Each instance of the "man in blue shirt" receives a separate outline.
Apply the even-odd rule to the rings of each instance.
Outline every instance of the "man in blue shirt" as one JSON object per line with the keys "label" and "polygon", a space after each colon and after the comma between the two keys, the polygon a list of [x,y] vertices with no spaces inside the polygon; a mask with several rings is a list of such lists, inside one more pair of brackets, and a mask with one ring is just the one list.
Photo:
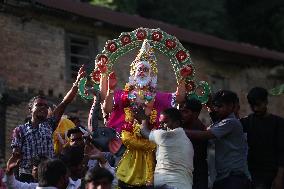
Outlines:
{"label": "man in blue shirt", "polygon": [[216,93],[213,97],[213,108],[215,113],[219,120],[211,126],[207,131],[200,131],[186,130],[187,135],[192,139],[215,139],[215,166],[217,174],[216,179],[214,183],[213,189],[246,189],[248,186],[248,182],[249,174],[247,166],[246,155],[246,143],[244,135],[242,126],[240,122],[236,117],[234,113],[236,102],[238,98],[234,92],[225,90],[221,90]]}

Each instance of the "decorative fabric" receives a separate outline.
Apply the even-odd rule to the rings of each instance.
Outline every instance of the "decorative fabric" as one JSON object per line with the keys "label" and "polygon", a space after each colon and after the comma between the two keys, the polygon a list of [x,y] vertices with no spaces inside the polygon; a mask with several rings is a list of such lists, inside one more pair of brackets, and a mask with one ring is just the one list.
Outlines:
{"label": "decorative fabric", "polygon": [[145,185],[148,183],[153,183],[153,174],[155,166],[155,161],[154,152],[156,145],[148,140],[131,132],[126,131],[122,131],[121,136],[122,142],[127,148],[127,149],[118,165],[117,169],[117,173],[116,175],[118,179],[130,185],[138,186]]}
{"label": "decorative fabric", "polygon": [[54,151],[56,155],[57,154],[60,153],[63,148],[64,144],[61,143],[67,140],[67,138],[65,136],[67,131],[72,128],[75,128],[75,124],[70,120],[66,118],[61,118],[61,119],[56,129],[53,134]]}
{"label": "decorative fabric", "polygon": [[[124,108],[127,107],[124,100],[122,99],[126,98],[123,95],[123,90],[115,90],[114,95],[114,103],[113,110],[108,120],[107,126],[112,128],[116,130],[116,132],[121,133],[123,126],[128,123],[126,123],[125,118]],[[173,97],[172,93],[168,93],[158,92],[156,94],[153,108],[157,110],[157,114],[156,119],[157,123],[161,112],[166,109],[173,106],[172,105],[175,103],[172,103]]]}

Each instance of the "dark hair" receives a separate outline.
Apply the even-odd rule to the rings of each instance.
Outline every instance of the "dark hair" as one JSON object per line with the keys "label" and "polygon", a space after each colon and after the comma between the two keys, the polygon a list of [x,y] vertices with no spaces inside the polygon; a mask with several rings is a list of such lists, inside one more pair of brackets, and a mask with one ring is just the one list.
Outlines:
{"label": "dark hair", "polygon": [[183,106],[187,109],[192,110],[190,111],[200,113],[201,109],[202,109],[202,105],[200,101],[198,99],[192,98],[190,99],[186,99],[185,106]]}
{"label": "dark hair", "polygon": [[178,109],[174,108],[169,108],[165,110],[160,113],[168,116],[169,116],[169,118],[173,121],[179,121],[181,123],[182,118],[182,114],[181,113]]}
{"label": "dark hair", "polygon": [[110,183],[112,183],[112,182],[114,178],[114,177],[111,172],[104,168],[102,168],[98,166],[94,167],[87,171],[86,176],[85,174],[85,179],[84,179],[86,183],[93,182],[95,182],[101,179],[106,178],[107,178]]}
{"label": "dark hair", "polygon": [[60,159],[66,164],[68,168],[79,165],[83,160],[84,156],[84,149],[82,147],[78,146],[69,146],[64,148],[59,156]]}
{"label": "dark hair", "polygon": [[67,174],[67,169],[65,165],[62,160],[56,159],[50,159],[40,163],[38,169],[38,183],[40,187],[43,187],[52,186],[56,187],[61,178]]}
{"label": "dark hair", "polygon": [[67,137],[70,138],[71,134],[80,133],[84,134],[83,133],[78,127],[74,127],[76,128],[72,128],[67,131]]}
{"label": "dark hair", "polygon": [[38,99],[42,99],[47,100],[47,98],[45,96],[41,95],[36,95],[38,96],[33,96],[35,97],[31,98],[28,104],[29,110],[31,110],[35,101]]}
{"label": "dark hair", "polygon": [[32,165],[36,167],[38,167],[40,163],[46,160],[48,160],[48,157],[44,156],[35,156],[37,157],[33,157],[32,160]]}
{"label": "dark hair", "polygon": [[54,111],[54,110],[57,106],[57,105],[50,101],[48,101],[48,105],[51,110]]}
{"label": "dark hair", "polygon": [[70,115],[66,117],[73,122],[80,121],[79,117],[78,116]]}
{"label": "dark hair", "polygon": [[249,104],[253,105],[257,103],[258,101],[262,101],[267,102],[268,100],[268,94],[267,90],[261,87],[256,87],[252,88],[249,92],[247,96],[247,101],[248,99]]}
{"label": "dark hair", "polygon": [[239,102],[239,99],[236,93],[228,90],[221,90],[219,91],[214,94],[212,99],[213,105],[217,106],[223,104],[235,104]]}

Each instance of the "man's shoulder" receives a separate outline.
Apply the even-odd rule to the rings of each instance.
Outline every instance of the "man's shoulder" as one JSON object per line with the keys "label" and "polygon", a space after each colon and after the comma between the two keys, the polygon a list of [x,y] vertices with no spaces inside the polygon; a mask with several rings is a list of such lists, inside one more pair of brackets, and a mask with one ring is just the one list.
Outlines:
{"label": "man's shoulder", "polygon": [[219,126],[232,125],[239,125],[240,123],[240,121],[235,117],[228,117],[223,119],[215,125]]}
{"label": "man's shoulder", "polygon": [[155,138],[159,138],[159,139],[164,137],[166,135],[167,131],[162,129],[153,129],[155,130],[151,130],[149,137],[150,140]]}
{"label": "man's shoulder", "polygon": [[[192,130],[198,130],[203,131],[207,130],[207,128],[202,122],[200,119],[197,119],[197,120],[193,122],[190,128]],[[186,129],[186,124],[185,127]]]}
{"label": "man's shoulder", "polygon": [[17,131],[23,132],[27,130],[30,124],[30,123],[27,122],[27,123],[17,125],[14,130],[19,130]]}
{"label": "man's shoulder", "polygon": [[15,138],[21,137],[24,133],[26,129],[27,126],[25,124],[21,124],[17,126],[13,129],[12,137]]}
{"label": "man's shoulder", "polygon": [[284,118],[278,115],[272,114],[270,113],[268,116],[271,118],[269,119],[279,120],[280,121],[284,121]]}
{"label": "man's shoulder", "polygon": [[57,120],[55,116],[54,116],[47,118],[43,123],[43,124],[47,124],[47,125],[52,127],[53,128],[57,123],[57,121],[55,120]]}
{"label": "man's shoulder", "polygon": [[165,133],[166,131],[162,129],[154,129],[152,130],[151,130],[150,134],[155,135]]}
{"label": "man's shoulder", "polygon": [[239,119],[241,120],[239,121],[243,122],[244,120],[244,122],[250,119],[251,116],[252,118],[253,114],[250,114],[245,116]]}

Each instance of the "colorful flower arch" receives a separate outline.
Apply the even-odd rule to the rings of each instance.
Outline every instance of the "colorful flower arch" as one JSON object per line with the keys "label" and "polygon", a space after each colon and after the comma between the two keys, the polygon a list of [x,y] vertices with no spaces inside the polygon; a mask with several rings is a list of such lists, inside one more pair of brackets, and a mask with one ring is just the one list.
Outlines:
{"label": "colorful flower arch", "polygon": [[[188,98],[195,98],[199,99],[202,103],[206,103],[208,100],[210,89],[208,83],[204,81],[196,82],[194,78],[195,70],[194,66],[190,58],[190,54],[182,45],[177,38],[159,29],[139,28],[131,32],[124,32],[120,34],[119,38],[107,41],[102,53],[97,55],[95,61],[95,67],[92,73],[92,79],[94,83],[94,89],[99,89],[99,84],[101,75],[105,74],[109,75],[112,71],[113,66],[117,61],[117,59],[136,48],[141,46],[144,40],[147,39],[151,44],[153,48],[159,50],[163,54],[169,58],[172,66],[174,70],[177,82],[181,79],[183,75],[188,75],[185,80],[186,82],[186,87],[188,94]],[[80,81],[79,86],[79,93],[82,98],[88,99],[92,99],[94,94],[86,92],[87,91],[86,86],[86,77]],[[197,90],[201,90],[201,93],[197,93]]]}

